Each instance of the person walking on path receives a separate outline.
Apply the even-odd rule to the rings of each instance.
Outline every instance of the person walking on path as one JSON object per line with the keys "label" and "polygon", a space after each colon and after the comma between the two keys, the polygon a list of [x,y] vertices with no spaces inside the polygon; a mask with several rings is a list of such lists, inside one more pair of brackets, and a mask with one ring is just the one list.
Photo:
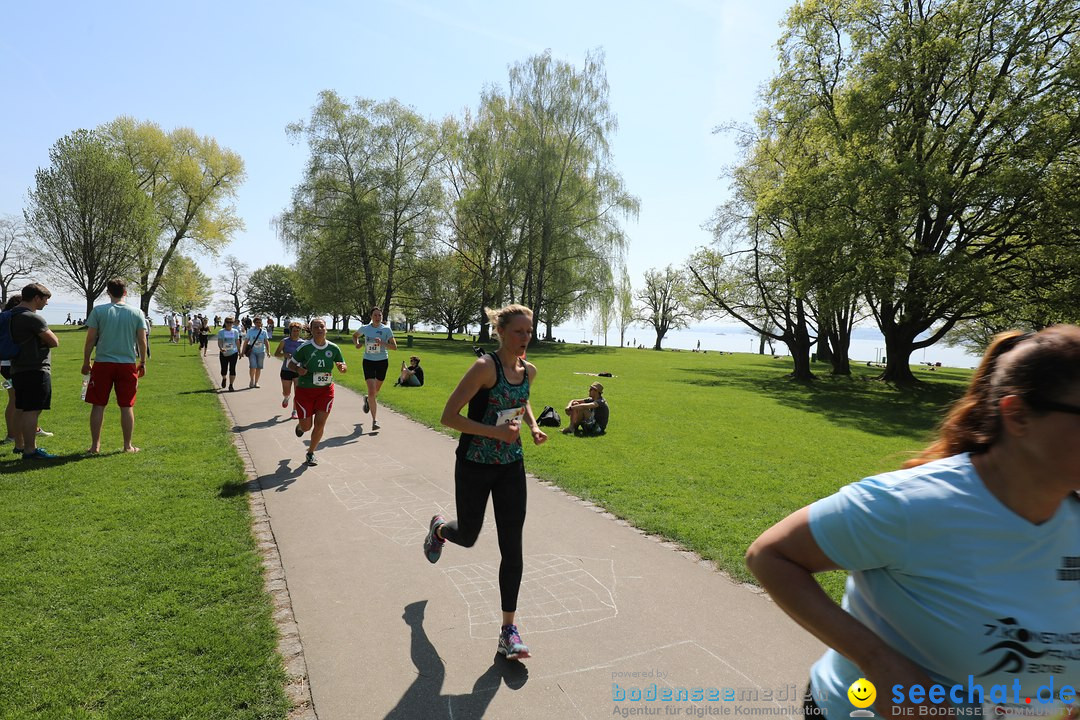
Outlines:
{"label": "person walking on path", "polygon": [[201,322],[198,330],[199,340],[199,344],[202,351],[202,356],[206,358],[208,351],[208,343],[210,331],[209,322],[210,324],[209,318],[205,316],[201,318]]}
{"label": "person walking on path", "polygon": [[[916,714],[926,688],[945,690],[941,715],[1025,715],[1038,695],[1042,717],[1075,717],[1075,711],[1057,701],[1051,688],[1080,685],[1080,659],[1075,652],[1077,574],[1074,569],[1080,550],[1080,327],[1059,324],[1036,333],[998,335],[988,348],[965,393],[947,414],[936,440],[900,470],[866,478],[793,513],[763,533],[749,548],[746,563],[780,608],[831,648],[813,665],[806,700],[807,715],[848,716],[848,688],[869,680],[878,690],[866,699],[882,718]],[[831,601],[812,576],[835,568],[849,571],[842,607]],[[992,688],[1008,687],[1007,699],[993,697]],[[970,691],[972,674],[979,680],[977,698]],[[1050,698],[1045,698],[1041,686],[1051,686]]]}
{"label": "person walking on path", "polygon": [[358,349],[363,349],[363,370],[368,393],[364,398],[363,411],[372,415],[372,430],[378,430],[377,415],[377,396],[386,377],[389,364],[388,349],[397,350],[397,344],[391,329],[382,324],[382,309],[376,306],[371,311],[371,322],[359,328],[353,335],[354,346]]}
{"label": "person walking on path", "polygon": [[299,347],[290,362],[298,374],[295,402],[299,419],[294,433],[301,438],[308,430],[312,431],[305,459],[306,465],[313,466],[318,465],[315,452],[322,438],[326,421],[332,409],[334,394],[332,374],[335,368],[342,373],[347,372],[347,367],[339,347],[326,339],[326,323],[322,318],[315,318],[310,325],[312,339]]}
{"label": "person walking on path", "polygon": [[38,283],[30,283],[22,289],[20,303],[12,310],[13,314],[10,319],[10,333],[13,341],[20,346],[19,354],[11,361],[11,381],[15,396],[16,417],[15,423],[18,434],[15,440],[15,453],[22,453],[23,460],[50,459],[56,457],[36,445],[39,418],[41,411],[51,409],[51,349],[59,346],[58,337],[49,329],[44,317],[40,313],[51,299],[51,292],[44,286]]}
{"label": "person walking on path", "polygon": [[269,336],[263,325],[262,316],[256,316],[253,320],[254,325],[245,334],[243,351],[249,362],[249,388],[258,388],[261,372],[265,365],[265,359],[269,351]]}
{"label": "person walking on path", "polygon": [[[299,377],[294,367],[290,367],[290,361],[295,354],[297,349],[306,342],[301,337],[301,323],[293,321],[289,325],[289,333],[278,343],[273,356],[283,358],[283,363],[279,374],[282,385],[282,396],[281,408],[288,408],[295,380]],[[294,406],[290,419],[297,419],[297,414]]]}
{"label": "person walking on path", "polygon": [[[140,449],[132,444],[134,421],[134,407],[139,379],[145,375],[147,347],[146,322],[141,310],[124,302],[127,293],[126,284],[122,279],[112,279],[106,284],[110,303],[94,307],[86,321],[87,333],[84,349],[84,358],[81,373],[90,377],[84,401],[92,405],[90,420],[91,444],[87,452],[94,454],[100,453],[100,440],[105,410],[114,386],[117,405],[120,409],[121,425],[123,437],[123,453],[137,453]],[[91,353],[96,356],[91,364]]]}
{"label": "person walking on path", "polygon": [[241,338],[239,331],[233,328],[234,320],[230,317],[225,317],[222,330],[218,331],[217,340],[221,373],[221,389],[226,388],[226,375],[228,375],[228,391],[234,391],[237,361],[239,357],[239,349]]}
{"label": "person walking on path", "polygon": [[[502,624],[497,651],[508,659],[530,658],[530,650],[522,641],[514,621],[523,568],[522,536],[526,512],[526,481],[520,432],[522,424],[528,427],[537,446],[548,439],[537,423],[529,401],[530,389],[536,375],[536,368],[523,359],[533,332],[532,310],[520,305],[509,305],[497,311],[486,311],[499,340],[498,350],[477,359],[466,373],[446,403],[441,419],[442,425],[461,431],[455,468],[455,495],[458,520],[448,521],[440,514],[432,517],[423,547],[425,556],[431,564],[437,562],[447,541],[470,548],[479,536],[489,495],[493,502],[501,559],[499,574],[502,615]],[[460,412],[467,405],[467,417]]]}

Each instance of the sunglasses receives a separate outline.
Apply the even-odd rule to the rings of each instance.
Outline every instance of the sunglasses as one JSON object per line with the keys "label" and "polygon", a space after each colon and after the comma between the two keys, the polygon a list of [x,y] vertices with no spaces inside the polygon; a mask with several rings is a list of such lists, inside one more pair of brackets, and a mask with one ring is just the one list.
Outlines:
{"label": "sunglasses", "polygon": [[1057,412],[1080,415],[1080,406],[1072,405],[1042,398],[1036,397],[1027,398],[1027,403],[1037,410]]}

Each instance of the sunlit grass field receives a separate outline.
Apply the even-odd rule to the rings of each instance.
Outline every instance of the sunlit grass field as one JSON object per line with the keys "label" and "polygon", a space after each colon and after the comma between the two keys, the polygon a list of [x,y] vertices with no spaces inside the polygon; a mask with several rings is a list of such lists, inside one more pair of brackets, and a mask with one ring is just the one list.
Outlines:
{"label": "sunlit grass field", "polygon": [[[914,370],[925,386],[905,392],[871,379],[880,371],[857,365],[851,378],[832,378],[826,364],[815,365],[818,381],[803,385],[784,377],[791,369],[790,359],[756,355],[659,351],[542,343],[528,355],[539,371],[530,401],[536,414],[549,404],[562,414],[569,399],[586,397],[589,383],[602,381],[612,414],[607,434],[600,437],[567,436],[548,428],[549,441],[539,448],[524,440],[527,470],[597,504],[645,530],[671,538],[713,561],[738,580],[750,580],[742,559],[747,546],[762,530],[792,511],[867,475],[894,469],[929,441],[945,407],[961,393],[971,371],[921,368]],[[475,357],[468,338],[448,342],[443,335],[415,334],[412,349],[398,332],[399,351],[391,353],[391,369],[379,401],[435,428],[447,398]],[[392,387],[392,378],[410,353],[420,356],[426,374],[423,388]],[[335,379],[357,390],[363,386],[362,373],[353,372]],[[831,594],[840,597],[840,573],[822,579]],[[359,354],[341,337],[347,360],[359,365]],[[590,376],[610,371],[612,378]]]}
{"label": "sunlit grass field", "polygon": [[42,447],[61,456],[57,461],[23,462],[3,446],[0,468],[0,718],[221,719],[283,718],[288,707],[270,603],[263,591],[262,569],[252,534],[242,464],[230,438],[230,428],[193,349],[167,345],[167,334],[153,337],[153,356],[138,394],[134,442],[143,449],[138,455],[122,455],[118,411],[113,404],[107,410],[100,457],[82,455],[89,444],[89,406],[79,400],[83,332],[62,327],[56,330],[62,344],[53,356],[53,409],[42,413],[41,425],[56,436],[39,440]]}

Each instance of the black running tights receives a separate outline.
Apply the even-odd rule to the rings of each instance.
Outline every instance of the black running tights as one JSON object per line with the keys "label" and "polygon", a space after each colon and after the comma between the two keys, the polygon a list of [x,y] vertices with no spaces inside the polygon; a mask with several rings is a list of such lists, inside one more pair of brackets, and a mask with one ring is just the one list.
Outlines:
{"label": "black running tights", "polygon": [[507,465],[491,465],[478,463],[458,458],[455,469],[455,495],[458,518],[443,526],[441,532],[443,538],[458,545],[470,547],[475,543],[482,528],[488,497],[492,496],[501,559],[499,577],[502,611],[515,613],[523,569],[522,537],[526,511],[526,484],[523,460]]}
{"label": "black running tights", "polygon": [[236,373],[237,362],[239,357],[239,353],[235,353],[227,357],[225,354],[219,354],[219,360],[221,368],[221,374],[223,378],[227,375],[235,377]]}

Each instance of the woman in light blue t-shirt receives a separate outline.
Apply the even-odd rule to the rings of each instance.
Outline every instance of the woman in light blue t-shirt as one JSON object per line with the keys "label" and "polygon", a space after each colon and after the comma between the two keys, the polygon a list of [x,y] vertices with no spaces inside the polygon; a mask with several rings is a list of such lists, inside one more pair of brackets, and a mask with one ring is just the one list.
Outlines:
{"label": "woman in light blue t-shirt", "polygon": [[228,316],[224,321],[223,329],[218,332],[217,339],[221,372],[221,388],[226,388],[226,376],[228,376],[228,390],[233,392],[237,362],[240,351],[241,333],[234,328],[234,319]]}
{"label": "woman in light blue t-shirt", "polygon": [[[779,606],[831,648],[812,668],[805,712],[839,718],[872,705],[878,716],[968,715],[1073,717],[1075,689],[1080,682],[1080,499],[1080,328],[1062,324],[1032,334],[1002,333],[991,343],[964,396],[956,402],[942,425],[938,439],[902,470],[865,479],[790,515],[762,534],[747,552],[747,564]],[[812,574],[835,569],[849,570],[842,609],[826,596]]]}

